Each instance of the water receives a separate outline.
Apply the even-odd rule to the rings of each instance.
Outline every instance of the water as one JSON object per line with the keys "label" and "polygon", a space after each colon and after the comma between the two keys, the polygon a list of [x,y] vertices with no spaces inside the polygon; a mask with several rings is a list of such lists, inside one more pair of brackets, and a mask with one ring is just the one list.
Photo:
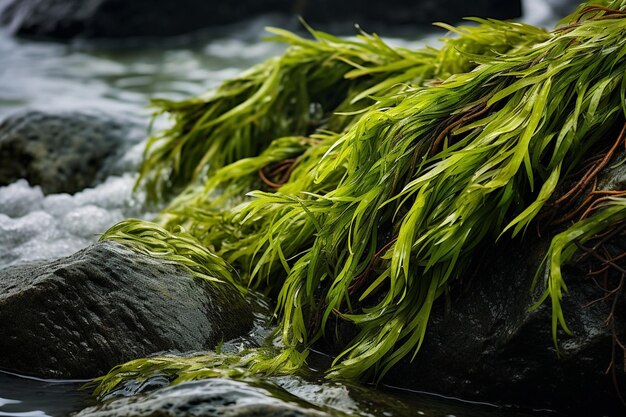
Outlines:
{"label": "water", "polygon": [[7,373],[0,372],[0,416],[23,417],[39,417],[67,415],[72,412],[94,404],[94,401],[87,391],[79,389],[85,381],[59,381],[35,379],[22,377]]}
{"label": "water", "polygon": [[[208,40],[184,38],[174,39],[166,46],[125,47],[75,43],[65,44],[14,39],[0,30],[0,120],[24,107],[46,110],[85,110],[128,118],[145,127],[151,112],[147,105],[152,97],[179,99],[203,93],[255,63],[282,51],[284,46],[260,41],[265,24],[285,23],[261,18],[254,21],[231,27]],[[110,178],[96,187],[73,195],[61,194],[44,196],[40,189],[22,180],[0,189],[0,269],[13,264],[40,259],[49,259],[70,254],[90,244],[108,227],[126,217],[150,217],[141,194],[132,194],[132,185],[136,177],[133,171],[137,166],[143,144],[133,147],[126,157],[127,172]],[[385,393],[364,388],[302,380],[293,377],[273,380],[273,384],[312,405],[359,415],[489,416],[542,415],[547,413],[525,413],[416,393],[387,388]],[[51,417],[67,415],[94,403],[91,395],[80,389],[81,381],[46,381],[0,373],[0,416]],[[549,26],[556,20],[551,7],[567,1],[526,0],[524,21]],[[416,47],[428,40],[431,44],[439,34],[427,33],[389,40],[393,43]],[[168,121],[158,119],[155,126],[162,128]],[[392,403],[396,405],[386,412]]]}

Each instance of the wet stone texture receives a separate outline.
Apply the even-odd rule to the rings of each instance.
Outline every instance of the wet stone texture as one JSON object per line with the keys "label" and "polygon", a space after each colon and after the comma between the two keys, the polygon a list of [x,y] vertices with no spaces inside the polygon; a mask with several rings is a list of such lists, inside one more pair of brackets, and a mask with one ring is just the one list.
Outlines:
{"label": "wet stone texture", "polygon": [[100,172],[110,159],[118,159],[132,143],[135,126],[127,122],[116,121],[106,116],[79,112],[49,113],[33,110],[26,110],[10,116],[0,124],[0,186],[10,184],[19,179],[26,178],[31,185],[39,185],[45,194],[60,193],[74,193],[94,185],[97,180],[107,176]]}
{"label": "wet stone texture", "polygon": [[[530,292],[533,276],[547,247],[540,242],[525,248],[491,249],[490,267],[482,269],[466,290],[455,293],[449,304],[439,303],[433,312],[426,339],[414,361],[401,363],[387,377],[388,383],[450,394],[470,399],[512,404],[541,408],[587,410],[595,415],[603,410],[608,412],[620,409],[611,378],[604,373],[611,361],[612,333],[604,324],[610,313],[610,303],[600,302],[587,306],[591,302],[603,296],[603,292],[583,277],[570,270],[567,281],[569,292],[563,299],[564,314],[574,337],[559,331],[559,355],[554,346],[551,330],[551,310],[549,300],[537,310],[528,312],[541,294]],[[624,321],[619,321],[616,325],[624,332]],[[624,384],[622,368],[617,370]],[[620,319],[625,317],[621,308]]]}
{"label": "wet stone texture", "polygon": [[[98,406],[85,409],[75,416],[80,417],[147,417],[151,416],[168,417],[197,416],[244,417],[324,417],[329,415],[317,407],[268,384],[264,387],[240,381],[220,379],[212,379],[185,383],[139,396],[119,399]],[[333,413],[334,416],[345,416],[341,413]]]}
{"label": "wet stone texture", "polygon": [[220,342],[246,334],[253,324],[252,309],[239,292],[225,284],[216,289],[215,285],[203,280],[191,278],[190,274],[176,266],[156,261],[144,255],[135,253],[116,243],[102,241],[68,257],[50,262],[42,262],[10,267],[0,270],[0,369],[41,377],[56,378],[92,378],[103,374],[119,363],[161,352],[179,352],[196,351],[213,347]]}

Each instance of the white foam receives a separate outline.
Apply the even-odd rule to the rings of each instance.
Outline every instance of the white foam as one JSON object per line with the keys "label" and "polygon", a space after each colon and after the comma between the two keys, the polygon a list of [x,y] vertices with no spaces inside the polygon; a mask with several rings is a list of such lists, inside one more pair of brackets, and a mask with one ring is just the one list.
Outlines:
{"label": "white foam", "polygon": [[49,213],[55,217],[62,217],[78,205],[74,198],[68,194],[62,193],[47,196],[44,200],[42,205],[45,212]]}
{"label": "white foam", "polygon": [[14,219],[4,214],[0,214],[0,245],[11,246],[18,245],[28,241],[34,238],[45,231],[48,231],[56,226],[54,217],[47,213],[38,210],[27,214],[20,218]]}
{"label": "white foam", "polygon": [[93,205],[86,205],[78,207],[67,214],[62,221],[62,227],[71,234],[89,239],[95,237],[112,225],[122,220],[124,217],[120,209],[109,210]]}
{"label": "white foam", "polygon": [[19,180],[8,186],[0,187],[0,268],[19,263],[35,260],[51,259],[69,255],[89,245],[111,226],[127,217],[144,217],[144,195],[133,193],[135,175],[127,174],[119,177],[110,177],[103,183],[94,188],[84,190],[74,195],[64,194],[56,194],[44,196],[39,186],[31,187],[26,180]]}
{"label": "white foam", "polygon": [[29,187],[27,180],[21,179],[10,185],[5,187],[0,187],[0,212],[10,217],[20,217],[25,215],[32,211],[40,208],[44,197],[40,187]]}

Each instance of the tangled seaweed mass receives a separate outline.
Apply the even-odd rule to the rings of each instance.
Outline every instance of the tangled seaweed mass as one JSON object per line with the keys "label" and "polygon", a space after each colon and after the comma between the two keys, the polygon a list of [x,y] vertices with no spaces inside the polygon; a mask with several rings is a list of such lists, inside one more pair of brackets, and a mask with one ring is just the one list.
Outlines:
{"label": "tangled seaweed mass", "polygon": [[[567,288],[560,267],[581,252],[604,261],[600,267],[615,270],[624,282],[624,266],[584,245],[616,230],[623,232],[626,219],[626,192],[595,190],[595,177],[605,165],[618,163],[626,142],[626,0],[585,3],[550,32],[520,23],[473,19],[473,25],[457,27],[439,25],[456,34],[440,47],[417,50],[391,47],[377,36],[362,33],[354,40],[341,39],[310,29],[311,40],[275,28],[273,40],[289,44],[285,54],[262,63],[205,96],[180,102],[155,101],[157,109],[174,117],[174,125],[149,140],[138,183],[156,202],[175,197],[153,223],[129,219],[110,229],[101,239],[114,239],[169,262],[181,263],[200,278],[268,294],[276,303],[277,344],[233,355],[210,353],[198,356],[139,359],[119,366],[98,381],[101,395],[127,379],[167,374],[173,382],[218,375],[235,377],[251,373],[292,373],[305,366],[308,349],[340,320],[351,322],[359,331],[328,370],[328,377],[380,378],[402,358],[417,354],[424,339],[433,303],[456,284],[481,246],[524,233],[532,223],[558,228],[535,284],[544,290],[536,305],[551,300],[554,343],[560,330],[569,331],[560,304]],[[572,189],[562,193],[565,179],[584,172]]]}

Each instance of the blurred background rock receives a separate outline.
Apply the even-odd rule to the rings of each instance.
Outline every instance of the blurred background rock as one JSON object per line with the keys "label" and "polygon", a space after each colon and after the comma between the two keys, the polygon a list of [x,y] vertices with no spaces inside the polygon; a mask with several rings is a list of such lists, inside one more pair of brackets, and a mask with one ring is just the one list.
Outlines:
{"label": "blurred background rock", "polygon": [[480,16],[504,19],[520,17],[522,12],[521,0],[388,0],[384,1],[372,0],[245,0],[233,1],[211,0],[28,0],[0,0],[0,21],[16,35],[69,39],[77,37],[96,38],[151,37],[180,35],[201,29],[233,23],[264,14],[279,14],[287,16],[301,16],[309,23],[317,25],[346,22],[349,28],[356,22],[393,25],[426,24],[440,20],[455,22],[466,16]]}

